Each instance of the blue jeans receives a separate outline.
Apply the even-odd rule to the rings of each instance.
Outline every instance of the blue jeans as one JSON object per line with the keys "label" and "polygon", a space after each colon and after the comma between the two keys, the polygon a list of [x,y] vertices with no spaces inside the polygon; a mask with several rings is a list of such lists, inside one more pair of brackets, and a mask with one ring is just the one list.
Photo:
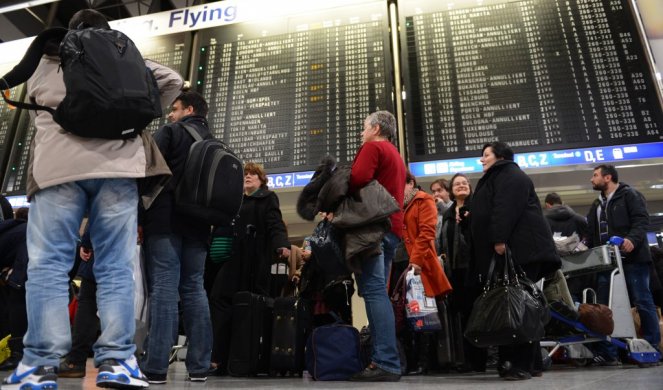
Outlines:
{"label": "blue jeans", "polygon": [[146,356],[142,363],[141,368],[148,373],[163,374],[168,370],[170,352],[178,333],[178,295],[183,312],[184,329],[188,339],[186,366],[189,373],[205,373],[209,370],[212,345],[212,336],[210,314],[207,296],[203,286],[204,265],[208,246],[205,241],[193,239],[176,234],[148,234],[145,238],[144,245],[150,303],[149,316],[150,326],[146,349]]}
{"label": "blue jeans", "polygon": [[71,348],[71,334],[67,307],[69,299],[68,282],[68,273],[73,267],[80,225],[86,211],[89,219],[91,239],[95,253],[94,273],[97,281],[97,300],[102,334],[93,346],[96,366],[106,359],[128,359],[135,351],[133,340],[135,327],[133,266],[137,236],[137,215],[138,193],[135,179],[90,179],[58,185],[41,190],[33,197],[30,207],[27,231],[27,245],[29,258],[26,291],[28,322],[28,330],[24,338],[25,345],[23,363],[32,366],[46,365],[57,366],[60,360]]}
{"label": "blue jeans", "polygon": [[[648,263],[623,263],[625,281],[631,303],[637,307],[641,320],[641,327],[644,339],[657,349],[661,338],[656,308],[649,286],[650,275]],[[597,290],[599,304],[600,303],[608,305],[610,282],[610,272],[605,272],[597,275],[598,292]],[[607,349],[612,357],[617,357],[616,348],[612,347]]]}
{"label": "blue jeans", "polygon": [[400,360],[397,346],[394,315],[391,303],[387,291],[387,282],[395,249],[400,239],[390,231],[385,236],[382,242],[382,254],[373,257],[360,260],[362,272],[356,278],[359,291],[364,300],[371,334],[373,339],[373,347],[372,362],[385,371],[400,375],[401,371]]}

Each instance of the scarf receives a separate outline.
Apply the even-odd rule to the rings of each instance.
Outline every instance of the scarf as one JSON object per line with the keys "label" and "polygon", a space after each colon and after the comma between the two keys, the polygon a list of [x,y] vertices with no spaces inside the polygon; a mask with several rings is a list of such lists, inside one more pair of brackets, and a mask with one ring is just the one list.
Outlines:
{"label": "scarf", "polygon": [[405,194],[404,200],[404,204],[403,208],[405,209],[409,203],[414,197],[419,190],[418,188],[414,187],[409,193]]}

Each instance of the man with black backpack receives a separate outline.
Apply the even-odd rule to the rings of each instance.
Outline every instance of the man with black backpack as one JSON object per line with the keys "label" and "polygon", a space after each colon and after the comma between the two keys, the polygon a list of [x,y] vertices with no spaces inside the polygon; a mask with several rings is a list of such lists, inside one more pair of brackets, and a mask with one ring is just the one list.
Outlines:
{"label": "man with black backpack", "polygon": [[[36,130],[31,148],[28,176],[27,194],[31,201],[27,232],[27,246],[29,259],[26,291],[28,322],[23,359],[15,371],[2,382],[2,390],[25,388],[57,389],[56,367],[72,346],[67,306],[69,302],[68,273],[71,269],[82,219],[86,214],[91,225],[90,234],[96,257],[94,272],[97,282],[97,301],[102,333],[94,347],[94,364],[100,369],[95,383],[101,387],[141,388],[149,386],[134,357],[134,288],[133,273],[135,257],[138,193],[137,179],[151,177],[162,184],[171,174],[149,132],[141,132],[143,128],[134,124],[132,134],[120,136],[124,131],[121,127],[116,138],[95,137],[94,129],[89,129],[92,134],[76,135],[63,124],[69,118],[65,112],[56,118],[49,111],[34,107],[39,111],[30,111]],[[62,51],[58,52],[59,39],[50,39],[36,53],[38,65],[27,82],[27,98],[38,105],[52,108],[59,107],[67,94],[68,71],[63,71]],[[157,83],[161,99],[156,105],[167,106],[178,95],[183,83],[182,78],[173,70],[149,61],[136,64],[136,70]],[[69,24],[69,37],[103,34],[111,28],[103,15],[93,10],[86,9],[75,13]],[[117,52],[119,48],[102,39],[90,41],[91,45]],[[78,60],[94,60],[92,51],[81,51]],[[136,89],[148,99],[153,96],[145,83],[145,90]],[[127,38],[123,37],[118,43],[123,51],[127,48]],[[5,76],[3,80],[7,86],[18,85]],[[148,194],[144,191],[142,198],[147,206],[150,202]],[[104,78],[105,74],[90,73],[85,76]],[[109,69],[115,69],[113,61],[103,64]],[[127,104],[121,97],[115,105]]]}
{"label": "man with black backpack", "polygon": [[212,139],[206,118],[208,104],[201,95],[193,91],[185,91],[178,96],[172,105],[172,110],[168,117],[173,123],[165,125],[155,133],[155,139],[173,174],[173,179],[145,213],[143,220],[144,246],[150,297],[150,329],[146,348],[147,352],[141,366],[151,384],[165,384],[170,352],[174,342],[172,335],[178,330],[178,294],[183,308],[184,329],[188,339],[186,363],[189,381],[205,381],[210,365],[212,334],[209,307],[203,284],[204,267],[207,251],[207,244],[210,233],[210,223],[190,215],[178,206],[176,191],[183,177],[192,146],[196,140],[190,132],[194,130],[201,139]]}

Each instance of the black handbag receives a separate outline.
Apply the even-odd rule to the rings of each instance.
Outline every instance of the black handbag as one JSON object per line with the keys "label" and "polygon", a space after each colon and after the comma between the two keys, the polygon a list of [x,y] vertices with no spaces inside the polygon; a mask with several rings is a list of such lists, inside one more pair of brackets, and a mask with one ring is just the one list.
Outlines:
{"label": "black handbag", "polygon": [[[507,247],[504,258],[504,270],[499,276],[493,275],[496,265],[496,256],[492,258],[483,292],[474,303],[464,336],[472,344],[480,348],[503,345],[522,344],[542,339],[544,335],[544,320],[548,311],[543,295],[532,282],[527,283],[516,273],[511,253]],[[530,291],[537,290],[539,295],[535,297]]]}

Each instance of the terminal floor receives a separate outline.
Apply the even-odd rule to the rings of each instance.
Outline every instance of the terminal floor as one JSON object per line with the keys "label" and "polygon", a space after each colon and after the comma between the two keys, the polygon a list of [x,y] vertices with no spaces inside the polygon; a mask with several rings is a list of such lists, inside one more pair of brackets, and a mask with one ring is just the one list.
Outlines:
{"label": "terminal floor", "polygon": [[[575,368],[570,366],[556,365],[541,377],[525,381],[509,382],[499,379],[495,371],[484,374],[442,374],[423,376],[406,376],[396,383],[382,383],[366,384],[350,382],[316,382],[309,378],[272,378],[266,377],[252,378],[210,377],[206,383],[194,383],[186,381],[186,370],[183,362],[175,362],[170,368],[168,375],[168,383],[164,385],[150,385],[152,390],[197,389],[217,388],[222,389],[332,389],[434,389],[438,390],[465,389],[515,390],[520,389],[529,389],[544,390],[548,389],[627,390],[663,390],[663,365],[649,368],[640,368],[636,366]],[[59,389],[93,389],[96,372],[90,359],[86,377],[82,379],[58,379]]]}

